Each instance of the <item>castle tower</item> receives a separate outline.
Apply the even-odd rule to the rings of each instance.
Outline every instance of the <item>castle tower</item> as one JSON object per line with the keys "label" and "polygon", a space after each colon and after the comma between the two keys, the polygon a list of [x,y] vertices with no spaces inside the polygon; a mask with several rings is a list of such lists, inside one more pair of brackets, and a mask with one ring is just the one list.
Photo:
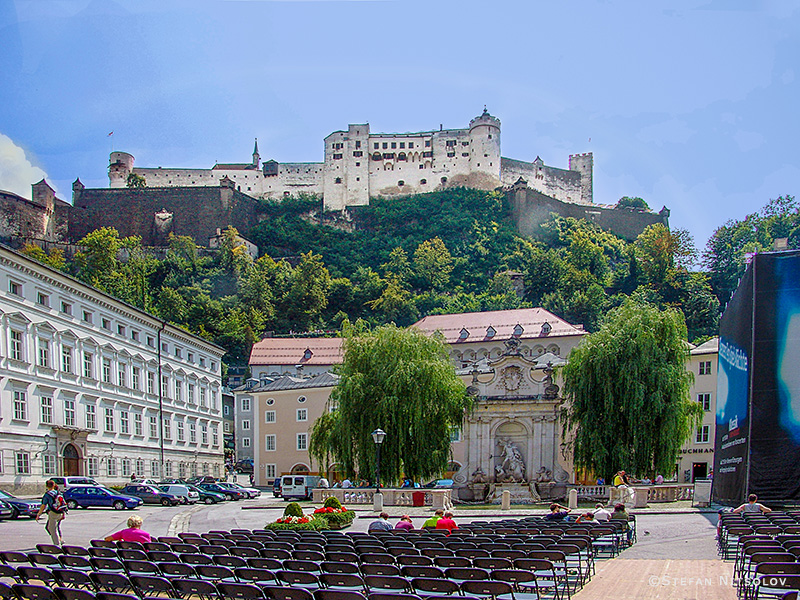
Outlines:
{"label": "castle tower", "polygon": [[109,179],[109,187],[114,188],[124,188],[127,184],[127,178],[133,170],[134,164],[134,156],[128,153],[116,151],[111,153],[110,156],[108,171]]}
{"label": "castle tower", "polygon": [[581,198],[579,203],[584,204],[593,204],[593,154],[589,151],[588,153],[569,155],[569,170],[573,171],[577,171],[581,173]]}
{"label": "castle tower", "polygon": [[253,161],[252,163],[257,170],[260,166],[260,157],[258,149],[257,138],[255,138],[255,142],[253,154],[252,155]]}
{"label": "castle tower", "polygon": [[486,174],[499,181],[500,177],[501,158],[500,141],[500,120],[489,113],[485,106],[483,113],[470,121],[469,129],[470,143],[470,173]]}

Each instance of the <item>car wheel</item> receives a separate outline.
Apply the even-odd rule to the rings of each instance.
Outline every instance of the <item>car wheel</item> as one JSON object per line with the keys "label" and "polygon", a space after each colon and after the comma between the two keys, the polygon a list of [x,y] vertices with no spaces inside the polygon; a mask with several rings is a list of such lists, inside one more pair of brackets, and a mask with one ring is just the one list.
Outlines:
{"label": "car wheel", "polygon": [[161,500],[161,504],[164,506],[170,506],[171,503],[169,499],[165,498]]}
{"label": "car wheel", "polygon": [[10,517],[12,519],[18,519],[20,515],[19,510],[14,507],[12,507],[12,511]]}
{"label": "car wheel", "polygon": [[237,500],[236,499],[236,497],[232,494],[226,494],[227,499],[231,501]]}
{"label": "car wheel", "polygon": [[125,504],[122,500],[117,500],[112,505],[115,510],[121,510],[125,508]]}
{"label": "car wheel", "polygon": [[75,500],[71,499],[67,501],[67,505],[69,509],[73,510],[77,508],[78,508],[78,504]]}
{"label": "car wheel", "polygon": [[181,497],[180,503],[183,504],[188,504],[188,498],[186,497]]}
{"label": "car wheel", "polygon": [[213,504],[215,503],[214,499],[210,497],[206,497],[204,500],[204,503],[208,505]]}

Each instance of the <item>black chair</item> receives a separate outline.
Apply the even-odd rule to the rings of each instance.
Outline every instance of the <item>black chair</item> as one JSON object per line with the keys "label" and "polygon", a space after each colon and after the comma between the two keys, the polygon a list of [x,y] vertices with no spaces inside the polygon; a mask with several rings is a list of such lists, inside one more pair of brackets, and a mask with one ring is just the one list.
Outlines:
{"label": "black chair", "polygon": [[11,586],[17,597],[21,600],[59,600],[58,598],[50,587],[37,585],[16,583]]}
{"label": "black chair", "polygon": [[94,568],[88,558],[84,556],[67,554],[63,554],[58,556],[61,567],[68,569],[79,570],[87,572],[94,570]]}
{"label": "black chair", "polygon": [[115,592],[99,591],[95,593],[97,600],[140,600],[137,595]]}
{"label": "black chair", "polygon": [[421,566],[407,565],[400,568],[402,576],[409,578],[437,578],[444,579],[445,575],[443,570],[434,566]]}
{"label": "black chair", "polygon": [[259,586],[247,583],[233,583],[219,582],[217,588],[221,598],[236,600],[255,600],[263,598],[263,592]]}
{"label": "black chair", "polygon": [[279,586],[265,586],[261,588],[264,595],[268,600],[313,600],[313,595],[308,589]]}
{"label": "black chair", "polygon": [[289,559],[283,561],[283,570],[296,571],[302,571],[312,573],[318,573],[321,571],[318,563],[311,561]]}
{"label": "black chair", "polygon": [[168,543],[151,541],[152,542],[144,542],[143,547],[147,552],[154,551],[170,551],[171,547]]}
{"label": "black chair", "polygon": [[160,576],[140,575],[131,575],[130,578],[136,592],[142,599],[150,597],[166,598],[179,598],[180,596],[169,579]]}
{"label": "black chair", "polygon": [[[493,580],[503,581],[512,585],[513,589],[514,600],[540,600],[544,588],[540,590],[537,584],[537,579],[534,573],[527,571],[512,569],[493,570],[490,575]],[[558,597],[555,593],[554,596]]]}
{"label": "black chair", "polygon": [[161,562],[159,565],[162,575],[170,579],[181,578],[192,578],[197,577],[195,570],[191,565],[180,562]]}
{"label": "black chair", "polygon": [[114,549],[118,548],[114,541],[108,541],[96,539],[95,540],[91,540],[90,545],[92,547],[102,547]]}
{"label": "black chair", "polygon": [[56,580],[54,574],[50,569],[44,567],[28,566],[21,565],[17,567],[17,574],[26,585],[32,581],[39,581],[46,585],[56,585]]}
{"label": "black chair", "polygon": [[141,542],[120,540],[116,542],[119,549],[131,549],[144,550],[144,546]]}
{"label": "black chair", "polygon": [[249,567],[240,567],[234,569],[234,574],[240,581],[261,586],[266,585],[278,585],[279,583],[275,575],[272,571],[265,569],[261,569]]}
{"label": "black chair", "polygon": [[162,562],[180,562],[179,556],[175,553],[170,551],[148,550],[146,553],[146,559],[150,561],[159,563]]}
{"label": "black chair", "polygon": [[102,591],[127,594],[135,591],[131,582],[126,574],[115,572],[107,572],[97,571],[89,574],[90,578],[93,582],[98,592]]}
{"label": "black chair", "polygon": [[259,550],[253,547],[241,546],[237,545],[229,549],[231,555],[234,556],[247,559],[248,558],[257,558],[261,556]]}
{"label": "black chair", "polygon": [[366,593],[366,585],[361,576],[355,574],[337,573],[321,573],[318,578],[320,583],[324,588],[340,590],[355,591],[362,593]]}
{"label": "black chair", "polygon": [[489,579],[489,574],[487,570],[473,567],[461,568],[455,567],[457,568],[449,568],[445,569],[445,577],[455,582],[483,580]]}
{"label": "black chair", "polygon": [[95,594],[89,590],[80,588],[62,587],[52,588],[59,600],[96,600]]}
{"label": "black chair", "polygon": [[422,600],[418,595],[410,593],[395,593],[375,592],[371,592],[367,595],[369,600]]}
{"label": "black chair", "polygon": [[468,580],[461,583],[461,591],[466,595],[478,598],[489,598],[492,600],[514,600],[513,589],[511,584],[503,581],[495,580]]}
{"label": "black chair", "polygon": [[90,577],[88,572],[74,569],[53,569],[52,571],[58,585],[65,587],[89,590],[94,592],[95,588],[94,583]]}
{"label": "black chair", "polygon": [[377,590],[405,593],[412,590],[409,580],[403,577],[397,576],[365,576],[364,581],[369,591]]}
{"label": "black chair", "polygon": [[282,569],[282,562],[276,559],[266,558],[248,558],[247,563],[248,567],[261,569],[265,569],[275,571]]}
{"label": "black chair", "polygon": [[325,561],[320,564],[320,572],[327,573],[358,574],[360,573],[359,566],[353,563],[330,561]]}
{"label": "black chair", "polygon": [[160,577],[162,574],[160,569],[157,564],[144,560],[124,560],[123,564],[129,576],[130,577],[136,575],[142,575]]}
{"label": "black chair", "polygon": [[50,544],[43,544],[36,544],[37,552],[44,554],[61,554],[64,552],[61,546]]}
{"label": "black chair", "polygon": [[360,570],[363,576],[371,575],[382,576],[401,576],[401,569],[395,565],[382,564],[378,563],[376,564],[364,564],[360,565]]}
{"label": "black chair", "polygon": [[205,580],[213,582],[217,584],[221,582],[234,583],[238,581],[233,570],[227,567],[216,565],[196,565],[195,570],[198,577]]}
{"label": "black chair", "polygon": [[30,563],[35,566],[39,566],[47,568],[60,567],[59,556],[55,554],[29,553],[28,558]]}
{"label": "black chair", "polygon": [[66,545],[62,546],[63,554],[72,555],[83,556],[88,558],[90,555],[88,549],[82,546]]}
{"label": "black chair", "polygon": [[240,557],[229,555],[215,555],[212,557],[214,564],[227,567],[233,569],[247,566],[247,563],[245,559]]}
{"label": "black chair", "polygon": [[13,589],[11,585],[4,582],[0,581],[0,600],[19,600],[19,599],[16,593]]}
{"label": "black chair", "polygon": [[432,578],[421,577],[411,579],[411,585],[415,592],[424,598],[447,596],[454,596],[459,594],[460,588],[458,584],[448,579],[440,578]]}
{"label": "black chair", "polygon": [[125,573],[127,572],[123,563],[119,560],[115,558],[106,558],[93,556],[89,559],[90,563],[96,571],[120,573]]}
{"label": "black chair", "polygon": [[314,600],[366,600],[366,596],[359,592],[342,590],[321,589],[314,591]]}
{"label": "black chair", "polygon": [[100,547],[96,547],[92,546],[87,549],[91,557],[102,558],[106,558],[117,559],[117,552],[116,548]]}
{"label": "black chair", "polygon": [[442,556],[434,558],[434,565],[443,569],[454,567],[466,568],[471,566],[472,562],[470,559],[464,557],[448,556]]}
{"label": "black chair", "polygon": [[297,571],[281,570],[276,572],[276,577],[283,583],[290,586],[299,587],[314,590],[319,588],[319,581],[317,576],[313,573],[302,571]]}
{"label": "black chair", "polygon": [[212,557],[204,554],[181,553],[180,556],[180,561],[187,564],[195,566],[202,565],[213,565],[214,563]]}
{"label": "black chair", "polygon": [[402,566],[405,565],[428,566],[434,566],[434,561],[431,557],[419,555],[408,555],[404,554],[402,555],[397,555],[395,558],[397,564]]}
{"label": "black chair", "polygon": [[198,600],[220,600],[216,586],[212,582],[204,580],[192,578],[177,578],[172,580],[172,585],[183,598],[188,598],[192,597]]}

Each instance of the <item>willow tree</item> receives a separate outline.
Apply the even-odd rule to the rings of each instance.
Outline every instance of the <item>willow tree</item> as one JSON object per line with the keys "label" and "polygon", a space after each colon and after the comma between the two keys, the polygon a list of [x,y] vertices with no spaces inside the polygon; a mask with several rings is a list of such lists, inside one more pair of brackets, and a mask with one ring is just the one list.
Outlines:
{"label": "willow tree", "polygon": [[701,422],[702,412],[700,405],[689,398],[689,391],[693,377],[686,367],[689,357],[684,316],[676,309],[661,310],[651,305],[629,300],[608,314],[599,331],[588,336],[573,350],[563,371],[566,406],[561,410],[564,436],[576,467],[590,470],[608,481],[618,469],[641,474],[657,472],[667,475],[674,471],[679,449]]}
{"label": "willow tree", "polygon": [[395,482],[406,476],[414,480],[421,480],[437,476],[444,472],[450,457],[450,435],[453,428],[461,426],[465,413],[471,405],[464,383],[457,377],[448,355],[448,348],[440,337],[430,337],[417,330],[399,328],[394,325],[382,326],[370,332],[360,325],[352,326],[344,326],[344,359],[339,371],[340,379],[330,398],[330,410],[316,422],[311,434],[309,447],[313,457],[325,466],[334,458],[340,471],[351,477],[355,475],[373,480],[376,461],[376,448],[370,433],[379,428],[387,433],[381,449],[381,482]]}

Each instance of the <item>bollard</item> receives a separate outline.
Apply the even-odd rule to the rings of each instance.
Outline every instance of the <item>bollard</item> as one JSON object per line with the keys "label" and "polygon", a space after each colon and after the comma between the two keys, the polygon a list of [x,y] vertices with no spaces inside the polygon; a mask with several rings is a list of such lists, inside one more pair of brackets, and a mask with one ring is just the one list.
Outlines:
{"label": "bollard", "polygon": [[373,509],[375,512],[379,512],[383,511],[384,506],[383,501],[383,493],[375,493],[373,496]]}
{"label": "bollard", "polygon": [[577,509],[578,505],[578,490],[574,488],[569,491],[568,498],[568,509]]}
{"label": "bollard", "polygon": [[511,499],[511,495],[509,490],[503,490],[502,494],[501,503],[501,510],[510,510]]}

